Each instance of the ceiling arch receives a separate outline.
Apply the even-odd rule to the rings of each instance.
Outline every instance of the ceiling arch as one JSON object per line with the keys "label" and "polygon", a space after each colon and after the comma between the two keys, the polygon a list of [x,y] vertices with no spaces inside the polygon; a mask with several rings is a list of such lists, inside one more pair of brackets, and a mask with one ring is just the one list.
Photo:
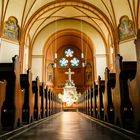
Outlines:
{"label": "ceiling arch", "polygon": [[[32,54],[35,55],[40,54],[38,55],[43,55],[45,42],[49,40],[49,37],[57,32],[65,30],[65,29],[70,30],[78,30],[80,32],[82,31],[78,29],[80,28],[79,27],[81,23],[81,22],[77,20],[69,19],[65,20],[61,20],[57,22],[57,30],[53,27],[55,27],[55,22],[51,24],[50,24],[47,26],[42,30],[41,31],[37,36],[35,40],[33,45]],[[100,33],[97,31],[99,30],[97,30],[87,23],[84,22],[84,24],[82,32],[89,37],[92,43],[92,47],[95,46],[95,48],[94,48],[96,53],[98,54],[102,53],[105,54],[106,50],[105,52],[106,46],[104,40]],[[72,23],[74,24],[71,24]]]}
{"label": "ceiling arch", "polygon": [[[37,11],[30,19],[27,25],[27,29],[29,34],[32,36],[32,40],[34,40],[35,37],[38,33],[42,29],[47,25],[53,22],[61,19],[65,20],[69,19],[73,19],[82,20],[87,22],[95,27],[101,32],[105,39],[107,39],[109,33],[110,35],[111,31],[111,23],[110,21],[103,12],[100,11],[97,7],[89,5],[89,3],[74,2],[70,3],[70,1],[66,2],[61,1],[61,2],[54,4],[55,5],[50,5],[50,3],[45,6],[44,6]],[[80,31],[82,27],[80,25],[79,27]],[[71,11],[70,13],[69,15],[67,11]],[[112,33],[114,33],[113,31]],[[85,4],[87,5],[84,5]]]}
{"label": "ceiling arch", "polygon": [[[89,49],[91,53],[94,53],[95,52],[94,49],[92,42],[88,36],[84,34],[81,34],[81,32],[77,30],[69,29],[64,29],[66,30],[62,30],[57,33],[57,35],[55,34],[52,35],[46,42],[44,46],[43,53],[44,51],[44,57],[47,53],[49,48],[50,49],[51,49],[53,53],[53,54],[58,52],[57,51],[62,47],[67,46],[71,47],[70,46],[76,47],[80,50],[82,51],[80,52],[88,53],[86,52],[87,48]],[[53,60],[54,55],[51,55],[52,58],[51,59]],[[49,57],[51,56],[47,56],[45,57]],[[87,55],[86,53],[85,55]],[[93,54],[92,55],[93,57]]]}

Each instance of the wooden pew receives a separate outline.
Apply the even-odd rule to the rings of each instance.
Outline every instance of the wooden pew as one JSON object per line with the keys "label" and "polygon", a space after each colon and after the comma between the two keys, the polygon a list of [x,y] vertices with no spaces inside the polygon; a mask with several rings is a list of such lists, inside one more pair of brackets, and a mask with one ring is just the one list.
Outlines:
{"label": "wooden pew", "polygon": [[112,89],[115,85],[115,73],[110,73],[110,71],[107,67],[105,70],[105,90],[103,94],[103,99],[104,115],[104,121],[106,121],[112,123],[113,123],[114,119],[114,111],[113,107],[112,98],[111,87]]}
{"label": "wooden pew", "polygon": [[87,114],[87,94],[85,90],[84,93],[84,113]]}
{"label": "wooden pew", "polygon": [[83,103],[84,101],[83,105],[84,103],[84,108],[83,113],[85,113],[86,115],[87,111],[87,100],[86,96],[86,92],[85,90],[83,95],[84,97]]}
{"label": "wooden pew", "polygon": [[92,111],[93,107],[92,102],[93,95],[92,88],[89,88],[89,115],[92,116],[93,116],[93,109]]}
{"label": "wooden pew", "polygon": [[50,91],[49,94],[50,92],[49,97],[49,115],[52,115],[52,106],[53,104],[52,99],[52,95],[53,93],[51,89]]}
{"label": "wooden pew", "polygon": [[87,91],[87,101],[88,109],[87,114],[90,115],[91,113],[91,95],[90,88],[88,88]]}
{"label": "wooden pew", "polygon": [[119,55],[117,55],[115,64],[116,70],[116,77],[115,86],[112,90],[112,97],[114,109],[114,120],[115,124],[116,124],[122,127],[127,128],[128,125],[133,125],[128,123],[131,123],[132,115],[133,114],[132,109],[132,105],[129,98],[129,95],[127,81],[130,78],[134,78],[136,71],[136,62],[130,61],[129,63],[128,61],[122,62],[122,57]]}
{"label": "wooden pew", "polygon": [[140,105],[140,30],[138,30],[137,37],[137,39],[135,41],[136,52],[137,60],[137,66],[135,78],[132,80],[133,79],[129,79],[128,83],[129,91],[129,96],[132,103],[133,109],[134,118],[133,127],[135,131],[140,133],[140,107],[139,109]]}
{"label": "wooden pew", "polygon": [[45,116],[48,117],[48,87],[46,85],[45,92],[45,101],[46,99],[45,104]]}
{"label": "wooden pew", "polygon": [[97,98],[96,99],[98,92],[98,86],[94,81],[93,89],[92,87],[91,92],[94,92],[92,93],[93,95],[92,100],[92,104],[93,108],[92,106],[93,117],[97,118],[97,103],[96,105],[97,101],[96,102]]}
{"label": "wooden pew", "polygon": [[41,103],[41,118],[44,118],[45,116],[45,91],[44,84],[43,81],[40,85],[40,89]]}
{"label": "wooden pew", "polygon": [[86,115],[88,111],[88,107],[87,96],[87,90],[84,91],[85,99],[85,113]]}
{"label": "wooden pew", "polygon": [[20,75],[21,81],[20,81],[22,89],[26,90],[25,91],[25,95],[24,99],[23,110],[22,117],[24,124],[27,124],[33,122],[34,118],[34,102],[35,98],[34,100],[35,95],[33,94],[32,87],[32,74],[30,70],[28,68],[27,73],[28,74],[22,74]]}
{"label": "wooden pew", "polygon": [[83,103],[84,105],[84,94],[82,94],[80,98],[79,98],[77,102],[78,106],[78,111],[83,113],[84,108]]}
{"label": "wooden pew", "polygon": [[58,95],[56,98],[57,105],[56,106],[57,113],[63,111],[63,104],[61,99],[59,99]]}
{"label": "wooden pew", "polygon": [[13,62],[11,63],[0,63],[0,80],[5,79],[7,81],[6,92],[6,96],[5,101],[2,108],[2,126],[4,130],[10,130],[15,128],[21,125],[22,125],[22,109],[24,93],[23,92],[21,89],[20,84],[20,67],[19,58],[18,56],[14,56],[12,59]]}
{"label": "wooden pew", "polygon": [[97,101],[97,118],[99,119],[103,119],[104,114],[103,101],[103,94],[105,86],[105,81],[100,79],[102,78],[99,76],[98,77],[98,88]]}
{"label": "wooden pew", "polygon": [[55,114],[55,95],[56,94],[52,93],[52,114]]}
{"label": "wooden pew", "polygon": [[5,81],[0,81],[0,132],[2,128],[1,125],[2,127],[1,120],[1,113],[3,104],[5,100],[6,94],[6,81],[4,80]]}
{"label": "wooden pew", "polygon": [[35,98],[34,111],[34,118],[35,120],[39,120],[41,117],[41,102],[40,89],[40,84],[39,77],[36,77],[36,80],[32,81],[33,94],[34,93],[35,94]]}
{"label": "wooden pew", "polygon": [[51,91],[52,90],[48,89],[47,96],[47,116],[48,116],[52,115],[50,113],[51,101],[50,102],[51,98]]}

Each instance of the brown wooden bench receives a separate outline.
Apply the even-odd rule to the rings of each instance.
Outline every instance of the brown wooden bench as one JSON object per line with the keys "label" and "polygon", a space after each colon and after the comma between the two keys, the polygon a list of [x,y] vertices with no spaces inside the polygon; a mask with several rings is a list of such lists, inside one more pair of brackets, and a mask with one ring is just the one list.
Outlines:
{"label": "brown wooden bench", "polygon": [[93,94],[92,101],[92,107],[93,117],[97,118],[97,103],[96,105],[97,101],[96,102],[97,98],[96,99],[98,92],[98,86],[94,81],[94,84],[91,90],[92,94]]}
{"label": "brown wooden bench", "polygon": [[24,124],[27,124],[34,121],[34,101],[35,95],[33,94],[32,87],[32,74],[30,70],[28,68],[27,73],[28,74],[21,74],[20,77],[21,88],[25,90],[25,94],[23,108],[22,117]]}
{"label": "brown wooden bench", "polygon": [[46,103],[45,96],[45,89],[43,81],[41,84],[40,82],[40,89],[41,103],[41,118],[44,118],[45,116],[45,101]]}
{"label": "brown wooden bench", "polygon": [[97,98],[96,102],[97,100],[97,118],[99,119],[103,119],[104,115],[103,101],[103,94],[105,86],[105,81],[100,79],[102,78],[99,76],[98,77],[98,93],[96,98]]}
{"label": "brown wooden bench", "polygon": [[56,113],[63,111],[62,110],[62,100],[60,99],[59,98],[56,94]]}
{"label": "brown wooden bench", "polygon": [[93,110],[92,112],[93,107],[92,100],[93,96],[93,92],[91,87],[90,86],[88,95],[89,101],[89,115],[92,116],[93,116]]}
{"label": "brown wooden bench", "polygon": [[85,90],[85,104],[86,110],[86,114],[89,114],[89,108],[88,95],[88,90]]}
{"label": "brown wooden bench", "polygon": [[78,106],[78,111],[84,113],[84,108],[85,110],[84,103],[84,94],[82,94],[80,98],[79,98],[77,102]]}
{"label": "brown wooden bench", "polygon": [[50,116],[51,114],[51,91],[52,90],[48,89],[47,96],[47,116]]}
{"label": "brown wooden bench", "polygon": [[53,105],[52,94],[53,94],[52,89],[51,89],[49,93],[49,115],[52,115],[53,111],[53,107],[52,109]]}
{"label": "brown wooden bench", "polygon": [[132,105],[129,98],[129,93],[128,89],[127,80],[130,78],[134,78],[136,71],[136,62],[131,61],[127,61],[123,62],[122,59],[123,58],[119,55],[117,55],[115,64],[116,70],[116,77],[115,86],[112,90],[112,97],[114,109],[114,120],[115,124],[119,125],[120,126],[125,128],[130,127],[127,125],[131,125],[129,126],[133,125],[128,123],[131,123],[133,115],[132,109]]}
{"label": "brown wooden bench", "polygon": [[129,96],[132,103],[133,108],[134,120],[133,124],[134,128],[135,131],[140,133],[140,29],[137,34],[137,39],[135,41],[136,52],[137,60],[137,68],[135,77],[132,81],[132,79],[129,79],[128,83],[129,91]]}
{"label": "brown wooden bench", "polygon": [[113,123],[114,119],[114,110],[112,101],[112,97],[111,88],[115,86],[115,73],[110,73],[110,71],[106,66],[105,73],[105,89],[103,95],[103,99],[104,115],[104,121],[106,121],[112,123]]}
{"label": "brown wooden bench", "polygon": [[2,126],[1,121],[1,117],[2,107],[6,97],[6,81],[4,80],[5,81],[0,81],[0,130],[0,132],[2,127],[1,126]]}
{"label": "brown wooden bench", "polygon": [[46,99],[45,106],[45,115],[47,118],[49,114],[48,111],[49,107],[47,106],[49,105],[48,102],[49,102],[48,99],[48,94],[49,90],[47,86],[46,85],[45,92],[45,101]]}
{"label": "brown wooden bench", "polygon": [[15,128],[21,125],[22,125],[22,109],[24,97],[24,94],[22,90],[21,91],[20,80],[20,67],[19,58],[20,57],[16,56],[12,58],[13,63],[0,63],[0,80],[6,79],[5,80],[7,81],[6,92],[6,96],[5,101],[2,107],[2,117],[1,115],[2,125],[3,129],[10,130]]}
{"label": "brown wooden bench", "polygon": [[39,120],[41,117],[41,102],[40,89],[40,84],[39,77],[36,77],[36,80],[32,81],[32,85],[33,93],[35,94],[35,98],[34,111],[34,118],[35,120]]}
{"label": "brown wooden bench", "polygon": [[55,95],[53,91],[52,93],[52,114],[56,113],[55,112]]}

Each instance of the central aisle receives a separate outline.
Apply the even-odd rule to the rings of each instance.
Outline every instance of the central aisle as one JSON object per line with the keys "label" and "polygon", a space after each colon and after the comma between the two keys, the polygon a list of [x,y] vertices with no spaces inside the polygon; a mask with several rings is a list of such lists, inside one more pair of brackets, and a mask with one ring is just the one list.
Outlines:
{"label": "central aisle", "polygon": [[104,127],[83,117],[83,116],[76,112],[63,112],[62,114],[57,117],[50,120],[34,128],[15,138],[13,139],[16,140],[129,140],[124,137]]}

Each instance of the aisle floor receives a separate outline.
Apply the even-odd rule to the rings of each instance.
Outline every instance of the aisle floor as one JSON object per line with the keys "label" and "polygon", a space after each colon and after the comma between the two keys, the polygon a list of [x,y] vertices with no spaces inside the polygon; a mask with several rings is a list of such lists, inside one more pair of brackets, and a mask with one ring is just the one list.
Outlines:
{"label": "aisle floor", "polygon": [[125,137],[114,132],[100,125],[85,118],[77,112],[63,112],[62,114],[57,117],[43,123],[44,124],[39,125],[25,133],[13,139],[14,140],[127,140],[129,139]]}

